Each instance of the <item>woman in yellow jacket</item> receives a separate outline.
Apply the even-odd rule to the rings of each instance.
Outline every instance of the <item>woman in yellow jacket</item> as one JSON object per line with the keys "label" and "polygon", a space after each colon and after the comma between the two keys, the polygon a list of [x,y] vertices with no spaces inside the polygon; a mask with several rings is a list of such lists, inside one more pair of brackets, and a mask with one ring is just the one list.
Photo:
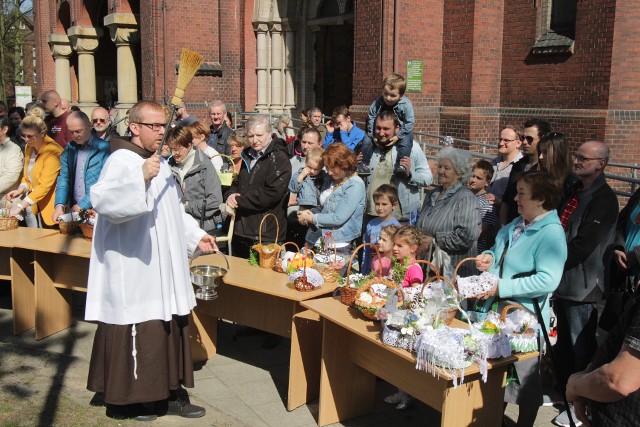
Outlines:
{"label": "woman in yellow jacket", "polygon": [[47,126],[39,117],[28,116],[23,120],[21,135],[26,142],[25,151],[25,163],[23,171],[23,177],[18,189],[12,191],[7,194],[7,199],[11,201],[24,195],[23,199],[13,204],[9,215],[15,216],[23,213],[27,227],[41,228],[45,226],[53,226],[52,214],[54,209],[55,191],[57,178],[60,171],[60,155],[64,149],[46,134]]}

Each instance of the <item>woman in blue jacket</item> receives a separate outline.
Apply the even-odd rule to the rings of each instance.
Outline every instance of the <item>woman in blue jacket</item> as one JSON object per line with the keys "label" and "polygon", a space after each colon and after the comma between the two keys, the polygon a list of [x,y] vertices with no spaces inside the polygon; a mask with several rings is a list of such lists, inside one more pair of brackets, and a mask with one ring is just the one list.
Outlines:
{"label": "woman in blue jacket", "polygon": [[[548,326],[549,320],[549,296],[557,288],[563,272],[567,254],[565,234],[555,209],[561,195],[560,184],[546,173],[537,172],[521,175],[517,181],[517,193],[515,198],[520,216],[499,231],[493,248],[478,256],[476,265],[479,270],[491,272],[500,277],[496,287],[480,298],[487,299],[487,306],[496,298],[514,300],[530,310],[534,311],[534,298],[541,305],[544,323]],[[542,385],[539,369],[539,358],[534,358],[514,364],[519,380],[510,382],[505,391],[505,401],[519,405],[519,413],[518,426],[533,425],[543,396]]]}
{"label": "woman in blue jacket", "polygon": [[361,178],[355,173],[356,169],[355,155],[342,143],[335,142],[326,148],[321,157],[330,179],[325,187],[320,189],[320,207],[298,212],[298,219],[301,224],[310,226],[306,236],[306,241],[311,245],[318,244],[325,233],[330,232],[337,251],[347,255],[351,250],[351,242],[361,235],[365,201],[365,185]]}

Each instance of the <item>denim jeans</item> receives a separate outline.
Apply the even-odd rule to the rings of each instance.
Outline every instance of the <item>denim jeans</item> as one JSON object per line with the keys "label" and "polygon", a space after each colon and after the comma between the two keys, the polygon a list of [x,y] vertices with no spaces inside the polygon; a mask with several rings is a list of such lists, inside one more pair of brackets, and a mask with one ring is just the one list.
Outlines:
{"label": "denim jeans", "polygon": [[29,206],[25,208],[24,213],[24,221],[27,227],[34,228],[42,228],[41,222],[40,213],[34,215],[30,206]]}
{"label": "denim jeans", "polygon": [[555,346],[556,356],[559,366],[558,378],[561,386],[565,387],[567,378],[572,374],[584,370],[593,357],[597,349],[596,333],[598,313],[595,302],[578,302],[556,298],[554,304],[554,310],[557,317],[558,339]]}

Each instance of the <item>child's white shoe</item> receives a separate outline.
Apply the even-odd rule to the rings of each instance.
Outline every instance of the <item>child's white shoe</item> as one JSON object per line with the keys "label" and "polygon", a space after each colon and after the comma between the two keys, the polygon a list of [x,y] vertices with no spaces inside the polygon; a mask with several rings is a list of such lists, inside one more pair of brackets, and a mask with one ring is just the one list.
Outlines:
{"label": "child's white shoe", "polygon": [[403,400],[403,394],[400,390],[398,392],[392,395],[385,397],[384,400],[385,403],[393,405],[397,405],[401,403]]}

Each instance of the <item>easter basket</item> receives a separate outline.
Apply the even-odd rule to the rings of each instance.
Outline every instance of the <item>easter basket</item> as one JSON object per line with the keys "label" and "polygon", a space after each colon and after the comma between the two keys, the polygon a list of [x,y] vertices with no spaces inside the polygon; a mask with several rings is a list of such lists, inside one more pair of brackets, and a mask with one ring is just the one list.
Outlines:
{"label": "easter basket", "polygon": [[[474,333],[474,328],[469,319],[461,308],[455,291],[453,299],[450,303],[443,304],[440,315],[431,327],[423,329],[415,342],[414,349],[416,353],[416,368],[435,375],[444,374],[452,380],[455,388],[464,382],[464,370],[474,362],[478,365],[483,381],[487,380],[487,348],[482,338]],[[464,320],[469,324],[469,328],[465,329],[452,327],[447,324],[447,319],[453,319],[452,312],[455,306],[456,311],[461,312]],[[441,280],[450,284],[447,278],[440,278]]]}
{"label": "easter basket", "polygon": [[[425,291],[428,287],[424,285],[413,288],[418,292],[408,292],[404,289],[397,291],[403,293],[402,308],[398,310],[393,300],[393,294],[390,298],[385,306],[377,312],[377,317],[382,320],[383,330],[382,328],[381,339],[384,344],[410,351],[412,351],[416,340],[421,330],[433,321],[433,307],[427,307],[425,300]],[[439,275],[439,270],[429,261],[420,260],[415,263],[427,264]]]}
{"label": "easter basket", "polygon": [[[259,239],[258,243],[252,246],[252,249],[258,253],[258,265],[263,268],[273,268],[279,256],[281,246],[277,244],[277,241],[279,233],[279,224],[276,216],[272,213],[268,213],[261,220],[259,228]],[[276,223],[276,227],[275,242],[270,244],[262,244],[262,230],[264,221],[268,217],[273,217]]]}
{"label": "easter basket", "polygon": [[85,240],[91,241],[93,237],[94,229],[95,218],[96,214],[93,209],[88,209],[81,212],[82,221],[79,225],[81,231]]}
{"label": "easter basket", "polygon": [[234,180],[238,175],[235,170],[235,166],[232,157],[224,154],[218,154],[211,156],[211,160],[215,157],[220,157],[227,160],[229,162],[229,166],[226,170],[224,167],[224,161],[223,164],[223,168],[216,172],[220,180],[222,186],[226,186],[227,187],[231,186]]}
{"label": "easter basket", "polygon": [[[377,246],[370,243],[364,243],[355,248],[349,260],[346,275],[346,281],[344,285],[339,288],[340,296],[340,300],[344,305],[350,306],[354,304],[358,291],[358,287],[352,286],[351,279],[351,271],[354,259],[360,249],[366,246],[370,246],[374,248],[380,258],[380,255]],[[382,276],[382,271],[381,266],[379,272]]]}
{"label": "easter basket", "polygon": [[74,217],[74,213],[67,213],[62,215],[58,218],[59,222],[59,230],[61,234],[66,235],[70,235],[75,233],[79,228],[80,220],[78,214]]}
{"label": "easter basket", "polygon": [[0,231],[6,231],[10,230],[17,229],[19,225],[19,222],[17,218],[13,216],[9,216],[9,209],[7,206],[7,200],[5,197],[5,204],[4,209],[0,209]]}
{"label": "easter basket", "polygon": [[[364,316],[371,320],[379,320],[377,311],[384,307],[390,297],[394,295],[398,297],[395,305],[398,309],[404,306],[404,296],[401,290],[401,286],[395,282],[387,278],[381,277],[372,277],[362,282],[356,292],[354,303]],[[380,259],[380,255],[377,246],[370,243],[364,243],[355,249],[349,264],[347,276],[349,275],[354,256],[360,248],[368,245],[373,247],[376,251]],[[380,262],[379,269],[379,275],[382,276],[382,267]],[[349,286],[347,282],[345,287]]]}
{"label": "easter basket", "polygon": [[[511,351],[518,353],[522,353],[538,351],[539,347],[538,335],[539,325],[536,315],[532,313],[520,304],[510,304],[503,308],[501,314],[501,320],[508,328],[511,331],[509,344]],[[515,308],[515,312],[508,313],[508,311]]]}
{"label": "easter basket", "polygon": [[289,265],[294,258],[300,255],[300,248],[295,242],[289,241],[281,244],[281,252],[286,249],[287,245],[295,246],[296,252],[291,256],[289,252],[285,252],[281,257],[279,253],[279,259],[274,263],[273,270],[280,273],[287,273],[287,269]]}

